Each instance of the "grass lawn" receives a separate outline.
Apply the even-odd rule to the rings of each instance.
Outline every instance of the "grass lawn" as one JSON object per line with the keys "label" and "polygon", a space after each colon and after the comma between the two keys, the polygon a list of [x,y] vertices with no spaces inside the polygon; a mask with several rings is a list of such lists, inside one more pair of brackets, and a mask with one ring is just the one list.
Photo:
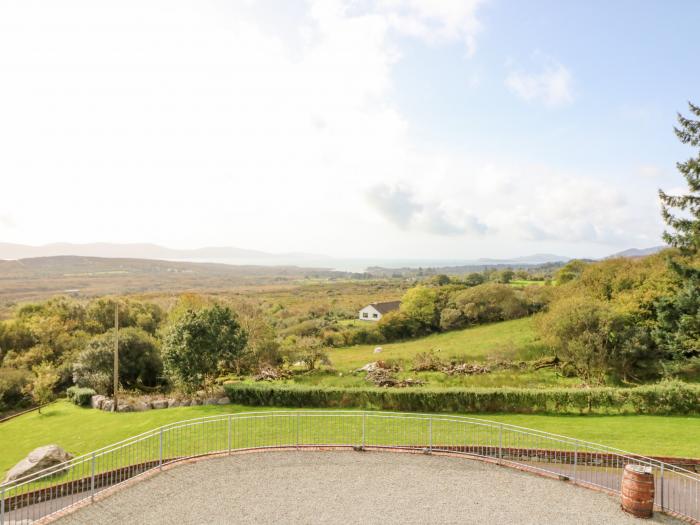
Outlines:
{"label": "grass lawn", "polygon": [[532,317],[515,320],[508,321],[437,334],[418,339],[380,345],[382,349],[381,354],[373,354],[374,349],[379,345],[359,345],[332,349],[329,353],[333,365],[336,369],[345,371],[358,368],[371,361],[393,359],[411,361],[417,353],[437,350],[444,359],[461,358],[471,361],[481,361],[489,357],[516,359],[528,359],[538,356],[542,350],[538,342]]}
{"label": "grass lawn", "polygon": [[[54,442],[77,456],[167,423],[204,416],[247,411],[273,410],[256,407],[245,407],[237,405],[184,407],[134,413],[114,414],[75,406],[65,401],[60,401],[43,410],[42,414],[33,412],[0,424],[0,474],[21,460],[31,449]],[[642,454],[694,457],[700,457],[700,417],[628,416],[585,416],[494,414],[478,416],[471,415],[570,436],[607,445]]]}

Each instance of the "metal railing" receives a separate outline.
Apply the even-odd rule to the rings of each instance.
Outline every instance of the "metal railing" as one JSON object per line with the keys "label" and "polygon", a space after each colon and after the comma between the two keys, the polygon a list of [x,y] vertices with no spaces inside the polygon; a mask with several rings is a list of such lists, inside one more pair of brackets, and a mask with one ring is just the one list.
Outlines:
{"label": "metal railing", "polygon": [[655,481],[655,505],[657,509],[682,517],[700,521],[700,475],[680,467],[605,446],[545,432],[487,420],[460,416],[348,411],[267,411],[211,416],[168,424],[25,477],[0,485],[0,525],[33,522],[87,500],[93,500],[97,494],[146,472],[189,458],[252,449],[320,447],[351,447],[357,449],[395,449],[412,451],[456,453],[556,476],[581,485],[619,494],[624,465],[631,463],[651,467]]}

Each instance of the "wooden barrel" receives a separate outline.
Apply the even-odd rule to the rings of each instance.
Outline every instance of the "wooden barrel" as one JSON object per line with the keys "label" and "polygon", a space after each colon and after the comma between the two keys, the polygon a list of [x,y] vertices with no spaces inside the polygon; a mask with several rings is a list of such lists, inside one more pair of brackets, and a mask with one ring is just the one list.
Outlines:
{"label": "wooden barrel", "polygon": [[626,464],[622,480],[621,495],[622,509],[636,517],[645,518],[651,517],[653,513],[654,496],[655,492],[653,475],[650,467],[631,464]]}

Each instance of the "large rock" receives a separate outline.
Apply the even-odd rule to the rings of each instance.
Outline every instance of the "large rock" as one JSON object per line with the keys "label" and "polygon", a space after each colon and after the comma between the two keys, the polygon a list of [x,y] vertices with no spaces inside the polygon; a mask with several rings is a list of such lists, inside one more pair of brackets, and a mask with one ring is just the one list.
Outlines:
{"label": "large rock", "polygon": [[191,402],[189,399],[183,399],[185,400],[180,400],[180,406],[185,407],[190,406]]}
{"label": "large rock", "polygon": [[146,402],[142,400],[137,400],[133,405],[133,410],[138,412],[148,410],[152,409],[151,408],[151,404]]}
{"label": "large rock", "polygon": [[218,404],[218,399],[216,398],[210,398],[206,399],[204,404],[209,405],[214,405]]}
{"label": "large rock", "polygon": [[180,406],[180,402],[178,400],[174,399],[168,399],[168,408],[177,407],[179,407]]}
{"label": "large rock", "polygon": [[104,411],[112,411],[114,405],[114,401],[110,399],[105,399],[102,405],[101,409]]}
{"label": "large rock", "polygon": [[153,409],[159,409],[168,408],[168,401],[164,399],[160,400],[156,400],[151,403]]}
{"label": "large rock", "polygon": [[230,401],[228,397],[222,397],[218,399],[217,404],[221,405],[225,405],[230,403]]}
{"label": "large rock", "polygon": [[[60,464],[73,458],[74,457],[57,445],[53,444],[37,448],[30,452],[27,457],[22,460],[9,470],[3,482],[7,482],[30,475],[51,467],[55,467]],[[66,468],[56,468],[53,473],[57,473],[62,472]]]}
{"label": "large rock", "polygon": [[91,408],[97,409],[101,409],[104,402],[107,398],[103,395],[93,395],[91,398],[90,402]]}

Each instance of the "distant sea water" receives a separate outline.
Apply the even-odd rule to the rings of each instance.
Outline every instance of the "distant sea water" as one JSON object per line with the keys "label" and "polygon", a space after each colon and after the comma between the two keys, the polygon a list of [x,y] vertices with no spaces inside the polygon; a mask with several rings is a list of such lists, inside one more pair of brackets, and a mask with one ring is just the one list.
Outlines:
{"label": "distant sea water", "polygon": [[471,260],[431,259],[374,259],[308,258],[267,257],[263,258],[236,258],[214,259],[178,259],[184,262],[190,262],[213,263],[235,265],[278,266],[295,266],[309,268],[319,268],[343,272],[358,273],[366,272],[369,267],[396,268],[433,268],[469,265],[478,265],[485,266],[485,263]]}

